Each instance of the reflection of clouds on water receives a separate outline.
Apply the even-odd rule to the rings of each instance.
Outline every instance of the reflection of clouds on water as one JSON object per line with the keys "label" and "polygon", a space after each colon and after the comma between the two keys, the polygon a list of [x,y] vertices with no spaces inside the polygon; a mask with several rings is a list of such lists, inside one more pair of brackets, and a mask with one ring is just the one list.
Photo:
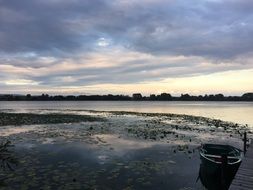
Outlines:
{"label": "reflection of clouds on water", "polygon": [[16,147],[20,148],[31,149],[36,147],[37,145],[33,143],[27,142],[23,142],[16,145]]}
{"label": "reflection of clouds on water", "polygon": [[54,138],[45,138],[43,142],[42,140],[42,144],[52,144],[56,141],[55,140]]}
{"label": "reflection of clouds on water", "polygon": [[2,136],[6,137],[12,135],[18,134],[20,133],[24,133],[36,130],[36,127],[34,126],[22,126],[18,127],[14,126],[7,126],[5,127],[1,127],[0,130],[0,136]]}
{"label": "reflection of clouds on water", "polygon": [[109,160],[109,156],[105,155],[99,155],[98,158],[100,164],[103,164]]}
{"label": "reflection of clouds on water", "polygon": [[99,135],[94,135],[95,138],[101,143],[108,143],[108,147],[109,145],[111,148],[111,150],[113,150],[117,152],[124,152],[129,150],[138,149],[149,148],[156,145],[160,145],[164,143],[152,141],[147,141],[132,139],[127,139],[118,135],[106,134],[101,134]]}
{"label": "reflection of clouds on water", "polygon": [[111,161],[115,156],[120,157],[122,157],[129,153],[129,152],[134,151],[140,149],[152,148],[156,145],[162,145],[165,143],[157,142],[150,142],[133,139],[127,139],[118,135],[108,134],[101,134],[97,135],[94,135],[93,138],[99,142],[95,147],[99,147],[99,149],[96,149],[97,157],[99,161],[100,164],[104,164]]}

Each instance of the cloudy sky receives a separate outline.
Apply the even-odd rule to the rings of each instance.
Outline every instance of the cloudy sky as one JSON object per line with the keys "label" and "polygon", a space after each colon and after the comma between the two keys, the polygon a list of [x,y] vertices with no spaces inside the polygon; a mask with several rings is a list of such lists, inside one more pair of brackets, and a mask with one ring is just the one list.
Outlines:
{"label": "cloudy sky", "polygon": [[253,1],[249,0],[21,0],[0,0],[0,93],[26,93],[39,94],[43,93],[58,94],[131,94],[135,92],[140,92],[144,94],[168,92],[174,95],[182,93],[198,94],[215,93],[221,92],[227,95],[239,95],[245,92],[253,91]]}

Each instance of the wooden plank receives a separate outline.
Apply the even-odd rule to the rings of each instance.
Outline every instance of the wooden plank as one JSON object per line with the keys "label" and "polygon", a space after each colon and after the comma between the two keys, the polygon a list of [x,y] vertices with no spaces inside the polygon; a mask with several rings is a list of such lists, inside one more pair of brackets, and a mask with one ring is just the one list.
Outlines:
{"label": "wooden plank", "polygon": [[232,183],[235,184],[242,186],[245,186],[252,187],[253,184],[251,183],[247,183],[249,182],[243,180],[241,181],[236,181]]}
{"label": "wooden plank", "polygon": [[234,180],[238,180],[236,179],[241,180],[243,179],[246,178],[249,179],[246,181],[253,182],[252,177],[252,175],[248,174],[238,174],[237,176],[237,173]]}
{"label": "wooden plank", "polygon": [[253,141],[251,141],[251,143],[243,160],[241,165],[238,170],[236,175],[230,186],[229,190],[253,190]]}
{"label": "wooden plank", "polygon": [[252,188],[250,188],[239,186],[233,186],[228,189],[230,190],[252,190]]}

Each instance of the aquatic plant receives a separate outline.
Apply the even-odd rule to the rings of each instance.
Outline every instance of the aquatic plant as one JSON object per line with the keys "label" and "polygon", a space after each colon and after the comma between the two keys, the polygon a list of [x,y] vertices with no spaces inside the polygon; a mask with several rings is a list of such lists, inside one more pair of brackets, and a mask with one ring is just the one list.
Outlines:
{"label": "aquatic plant", "polygon": [[[1,168],[0,172],[5,170],[7,169],[12,171],[14,170],[14,166],[17,166],[18,162],[16,158],[13,155],[12,147],[15,145],[12,145],[10,141],[5,141],[7,142],[2,142],[0,145],[0,168]],[[0,179],[0,187],[6,185],[5,182],[5,181],[7,178],[7,177],[3,175],[3,178],[1,174]]]}
{"label": "aquatic plant", "polygon": [[0,145],[0,168],[4,170],[6,169],[13,170],[13,165],[17,165],[17,160],[13,155],[13,151],[10,149],[15,145],[12,145],[10,141],[6,141],[8,142],[2,143]]}
{"label": "aquatic plant", "polygon": [[51,124],[66,123],[70,123],[89,122],[102,121],[106,120],[104,118],[87,115],[83,115],[65,114],[56,113],[44,114],[23,113],[5,113],[1,112],[0,115],[1,120],[0,121],[0,126],[11,125],[23,125],[42,124]]}

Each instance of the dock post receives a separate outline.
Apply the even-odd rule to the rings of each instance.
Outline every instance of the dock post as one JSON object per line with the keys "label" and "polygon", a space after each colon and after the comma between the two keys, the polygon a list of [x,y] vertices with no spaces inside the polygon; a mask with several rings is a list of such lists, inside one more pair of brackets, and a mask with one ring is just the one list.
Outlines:
{"label": "dock post", "polygon": [[243,139],[244,147],[243,151],[244,149],[244,156],[246,154],[247,148],[247,134],[248,133],[244,132],[244,138]]}

